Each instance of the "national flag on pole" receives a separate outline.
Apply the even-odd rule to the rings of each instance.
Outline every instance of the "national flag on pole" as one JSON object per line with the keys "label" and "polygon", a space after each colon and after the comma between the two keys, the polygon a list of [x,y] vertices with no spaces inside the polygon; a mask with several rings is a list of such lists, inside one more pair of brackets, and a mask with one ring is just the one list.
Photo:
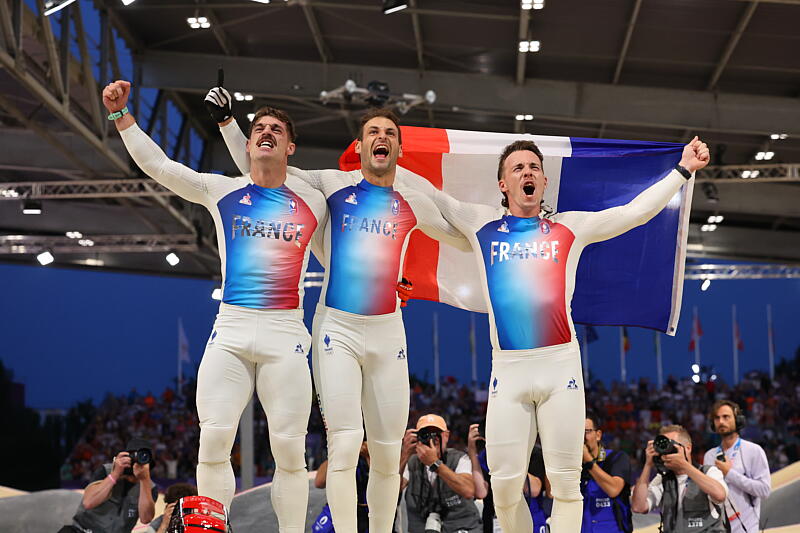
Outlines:
{"label": "national flag on pole", "polygon": [[737,349],[740,351],[744,350],[744,346],[743,341],[741,337],[740,329],[738,325],[738,320],[736,320],[733,325],[734,333],[734,339],[736,343]]}
{"label": "national flag on pole", "polygon": [[703,334],[701,325],[698,314],[696,312],[694,315],[690,344],[689,342],[689,351],[695,351],[696,348]]}
{"label": "national flag on pole", "polygon": [[623,327],[622,330],[622,343],[623,351],[627,353],[629,350],[630,352],[631,344],[630,339],[628,334],[627,327]]}
{"label": "national flag on pole", "polygon": [[189,351],[189,344],[187,336],[183,326],[182,320],[183,319],[179,318],[178,325],[178,358],[179,364],[182,362],[191,362]]}
{"label": "national flag on pole", "polygon": [[[438,188],[463,201],[499,206],[501,197],[497,182],[498,158],[503,148],[515,140],[533,140],[544,154],[544,171],[548,178],[544,202],[560,212],[575,210],[594,211],[625,204],[649,186],[664,177],[679,161],[682,148],[680,144],[478,132],[402,126],[403,153],[398,173],[410,172],[426,178]],[[626,325],[652,328],[674,335],[680,311],[692,189],[693,183],[682,189],[661,213],[646,224],[609,241],[593,244],[585,249],[580,260],[572,304],[572,316],[576,323],[599,325]],[[438,301],[475,312],[488,312],[481,288],[477,265],[471,254],[437,242],[416,231],[411,238],[403,275],[414,282],[414,298]],[[352,144],[340,158],[340,169],[353,170],[361,166]]]}

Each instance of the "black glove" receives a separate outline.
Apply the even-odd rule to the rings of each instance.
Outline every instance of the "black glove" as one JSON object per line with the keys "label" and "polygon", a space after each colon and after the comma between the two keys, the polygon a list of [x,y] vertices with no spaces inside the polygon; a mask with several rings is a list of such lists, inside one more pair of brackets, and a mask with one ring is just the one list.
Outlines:
{"label": "black glove", "polygon": [[230,93],[223,87],[224,81],[224,73],[222,67],[218,71],[218,81],[217,86],[212,88],[207,94],[204,101],[205,105],[215,122],[221,123],[232,117],[232,101]]}

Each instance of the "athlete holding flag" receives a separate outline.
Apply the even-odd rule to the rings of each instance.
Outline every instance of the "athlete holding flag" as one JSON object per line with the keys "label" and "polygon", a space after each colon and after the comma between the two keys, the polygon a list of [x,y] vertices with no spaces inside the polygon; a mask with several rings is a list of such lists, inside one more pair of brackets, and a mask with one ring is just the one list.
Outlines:
{"label": "athlete holding flag", "polygon": [[230,506],[236,485],[229,457],[239,420],[255,386],[269,422],[269,439],[276,466],[271,496],[281,533],[304,532],[309,488],[305,460],[305,438],[311,404],[311,380],[306,357],[311,338],[302,321],[303,282],[312,237],[328,213],[323,195],[287,172],[287,157],[295,152],[293,121],[284,111],[263,107],[256,114],[243,149],[249,158],[251,172],[237,178],[197,172],[171,159],[138,126],[126,107],[131,83],[117,80],[103,89],[103,101],[131,157],[145,173],[181,197],[208,208],[215,223],[223,278],[223,295],[218,314],[199,369],[196,399],[201,430],[197,472],[198,492]]}
{"label": "athlete holding flag", "polygon": [[[402,155],[402,140],[397,118],[389,109],[369,111],[362,119],[355,150],[360,154],[361,169],[349,172],[334,170],[308,171],[303,179],[325,194],[330,214],[324,227],[325,279],[313,326],[313,355],[314,377],[327,428],[329,459],[327,481],[327,494],[335,529],[344,532],[357,531],[355,471],[363,436],[362,415],[371,459],[367,496],[369,507],[369,531],[375,533],[389,533],[393,525],[400,483],[398,468],[402,442],[409,414],[409,389],[406,340],[397,292],[406,250],[411,232],[417,227],[430,236],[466,250],[470,248],[464,237],[447,222],[427,195],[412,188],[396,173],[398,157]],[[213,117],[219,124],[227,145],[240,170],[246,173],[249,162],[244,156],[245,138],[231,117],[230,99],[223,88],[215,87],[207,94],[206,104]]]}
{"label": "athlete holding flag", "polygon": [[569,212],[554,214],[542,202],[547,183],[541,150],[531,141],[517,141],[507,146],[500,157],[497,178],[503,196],[503,208],[459,202],[421,178],[414,179],[414,185],[433,197],[444,216],[469,239],[477,262],[490,319],[490,335],[493,351],[486,429],[487,456],[491,474],[496,512],[505,533],[530,533],[533,526],[529,509],[521,495],[529,458],[538,433],[541,439],[546,470],[554,498],[551,520],[552,533],[580,532],[582,512],[580,481],[585,410],[580,353],[571,316],[571,303],[579,258],[586,245],[615,237],[646,222],[659,213],[694,173],[709,163],[709,149],[696,136],[684,149],[679,166],[627,204],[596,212]]}

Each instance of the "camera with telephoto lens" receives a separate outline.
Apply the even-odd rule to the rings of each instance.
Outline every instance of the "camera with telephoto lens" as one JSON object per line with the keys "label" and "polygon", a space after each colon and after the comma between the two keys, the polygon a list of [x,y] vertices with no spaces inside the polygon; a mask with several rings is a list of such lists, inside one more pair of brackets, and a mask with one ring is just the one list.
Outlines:
{"label": "camera with telephoto lens", "polygon": [[663,435],[659,435],[654,438],[653,445],[654,450],[657,455],[653,459],[653,461],[657,471],[660,474],[665,474],[670,471],[664,464],[662,456],[672,454],[678,452],[678,446],[682,446],[681,444]]}
{"label": "camera with telephoto lens", "polygon": [[148,448],[140,448],[136,450],[126,450],[131,459],[131,467],[126,468],[124,472],[125,475],[133,475],[133,464],[146,465],[152,463],[152,450]]}
{"label": "camera with telephoto lens", "polygon": [[417,440],[423,444],[431,446],[433,441],[440,441],[440,434],[439,430],[430,427],[426,427],[417,431]]}
{"label": "camera with telephoto lens", "polygon": [[442,529],[442,519],[440,514],[436,512],[432,512],[428,514],[425,525],[425,533],[440,533]]}

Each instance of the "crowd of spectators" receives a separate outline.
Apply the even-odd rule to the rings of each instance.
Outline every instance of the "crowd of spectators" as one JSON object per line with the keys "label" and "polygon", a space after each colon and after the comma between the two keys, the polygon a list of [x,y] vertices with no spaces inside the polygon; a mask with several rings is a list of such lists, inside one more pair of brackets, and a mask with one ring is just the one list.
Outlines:
{"label": "crowd of spectators", "polygon": [[[715,399],[729,399],[744,407],[748,423],[742,436],[759,444],[764,448],[773,471],[800,460],[800,380],[798,376],[798,362],[792,362],[772,381],[762,373],[752,371],[735,387],[718,380],[696,384],[688,379],[669,377],[664,387],[659,390],[645,378],[634,384],[614,383],[607,385],[595,379],[587,389],[587,406],[600,414],[604,421],[604,438],[610,448],[626,451],[637,469],[642,465],[644,444],[656,435],[659,427],[670,424],[681,424],[689,430],[695,443],[696,460],[702,462],[702,452],[718,443],[708,424],[708,410]],[[199,433],[194,397],[194,382],[185,384],[181,396],[169,388],[157,396],[150,393],[142,395],[133,390],[125,396],[108,396],[98,409],[96,416],[62,467],[61,478],[65,484],[88,480],[90,475],[131,437],[145,438],[155,443],[154,479],[194,479]],[[412,377],[409,421],[415,421],[424,413],[440,413],[447,421],[451,433],[450,447],[466,449],[466,438],[470,424],[482,421],[485,415],[487,395],[485,390],[460,383],[450,377],[443,379],[438,392],[434,385]],[[270,478],[274,471],[274,461],[270,452],[266,418],[257,402],[254,411],[254,435],[257,478]],[[322,417],[314,401],[307,439],[307,462],[311,471],[326,458],[326,444]],[[234,445],[232,461],[237,476],[240,452],[238,442]]]}

